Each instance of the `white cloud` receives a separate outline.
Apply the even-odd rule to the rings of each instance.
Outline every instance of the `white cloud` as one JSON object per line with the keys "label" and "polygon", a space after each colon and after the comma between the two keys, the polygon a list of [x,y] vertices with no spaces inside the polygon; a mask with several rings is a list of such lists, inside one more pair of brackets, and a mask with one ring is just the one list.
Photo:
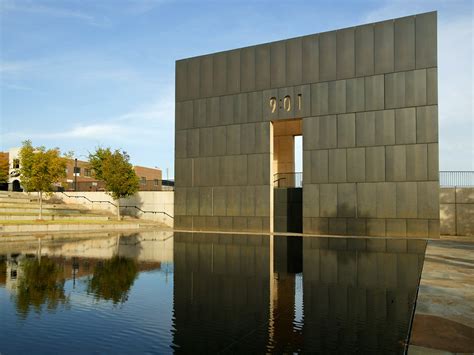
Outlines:
{"label": "white cloud", "polygon": [[61,7],[46,5],[38,2],[20,1],[10,1],[4,0],[0,5],[0,12],[20,12],[53,17],[79,20],[92,25],[96,25],[100,26],[109,24],[110,21],[104,17],[100,19],[82,11],[68,9]]}
{"label": "white cloud", "polygon": [[[145,138],[168,145],[172,144],[174,140],[173,130],[174,128],[174,90],[167,88],[153,102],[144,104],[135,109],[113,117],[103,118],[97,118],[94,123],[83,124],[74,126],[68,126],[58,131],[47,129],[41,132],[24,130],[4,133],[1,135],[2,145],[17,145],[22,141],[26,139],[52,141],[71,139],[75,141],[93,141],[103,145],[109,142],[119,143],[142,142]],[[80,118],[74,118],[62,122],[79,122],[84,121]]]}
{"label": "white cloud", "polygon": [[24,85],[21,85],[8,83],[2,80],[1,82],[0,80],[0,86],[9,89],[19,91],[37,91],[32,88]]}
{"label": "white cloud", "polygon": [[169,87],[161,91],[163,94],[159,95],[156,100],[137,109],[118,116],[114,121],[119,122],[140,123],[164,125],[174,124],[174,88]]}
{"label": "white cloud", "polygon": [[374,9],[370,11],[364,16],[363,21],[367,23],[375,22],[400,17],[412,15],[417,13],[421,13],[436,10],[436,6],[431,9],[426,9],[426,8],[421,1],[401,0],[392,0],[387,2],[379,1],[380,7]]}
{"label": "white cloud", "polygon": [[0,74],[21,72],[32,68],[34,64],[34,63],[26,61],[4,61],[0,62]]}
{"label": "white cloud", "polygon": [[92,62],[90,66],[97,66],[97,69],[89,69],[80,76],[81,80],[86,80],[98,82],[102,81],[128,81],[139,80],[139,76],[137,72],[130,68],[104,68],[105,64],[98,62]]}
{"label": "white cloud", "polygon": [[108,137],[118,136],[123,134],[126,132],[124,128],[118,125],[103,123],[105,124],[97,124],[85,125],[77,126],[68,131],[47,134],[38,134],[38,137],[51,138],[67,138],[90,139],[102,139]]}
{"label": "white cloud", "polygon": [[62,139],[92,140],[109,139],[115,136],[120,136],[126,133],[126,130],[122,127],[118,125],[108,124],[91,124],[89,125],[82,125],[70,128],[67,130],[52,132],[39,132],[21,131],[9,132],[2,135],[2,140],[6,143],[10,142],[14,145],[18,145],[22,141],[26,139],[31,139],[35,144],[35,140],[48,141],[56,141]]}
{"label": "white cloud", "polygon": [[137,14],[142,14],[150,11],[154,9],[158,6],[163,4],[170,1],[166,0],[142,0],[140,1],[132,0],[127,2],[127,7],[126,5],[125,9],[128,13]]}

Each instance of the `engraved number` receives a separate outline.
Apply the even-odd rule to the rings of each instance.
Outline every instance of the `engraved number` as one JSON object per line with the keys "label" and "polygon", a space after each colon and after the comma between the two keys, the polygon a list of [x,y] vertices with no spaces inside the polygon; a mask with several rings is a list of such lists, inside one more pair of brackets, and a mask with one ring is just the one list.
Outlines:
{"label": "engraved number", "polygon": [[277,99],[274,97],[272,97],[269,102],[269,103],[271,110],[272,113],[275,113],[277,108]]}
{"label": "engraved number", "polygon": [[288,94],[286,97],[285,95],[283,102],[283,106],[285,110],[285,111],[289,112],[291,109],[291,98]]}
{"label": "engraved number", "polygon": [[[281,103],[282,99],[278,100],[280,101],[280,107],[278,108],[282,109],[283,108],[286,112],[290,112],[292,109],[292,105],[291,96],[287,95],[283,98],[283,107],[281,107]],[[271,97],[269,101],[269,106],[271,110],[271,113],[275,113],[277,111],[278,105],[278,101],[276,97]],[[302,107],[302,94],[298,94],[297,97],[297,101],[296,105],[298,110],[301,111]]]}

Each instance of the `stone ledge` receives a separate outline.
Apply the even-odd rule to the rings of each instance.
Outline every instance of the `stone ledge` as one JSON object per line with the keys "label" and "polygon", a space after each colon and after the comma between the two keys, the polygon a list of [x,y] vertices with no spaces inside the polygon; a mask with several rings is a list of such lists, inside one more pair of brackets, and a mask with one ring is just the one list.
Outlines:
{"label": "stone ledge", "polygon": [[140,229],[140,223],[116,223],[118,224],[104,223],[85,224],[77,223],[72,223],[70,224],[22,224],[0,225],[0,234],[7,233],[15,233],[38,232],[49,232],[72,231],[94,231],[119,230]]}

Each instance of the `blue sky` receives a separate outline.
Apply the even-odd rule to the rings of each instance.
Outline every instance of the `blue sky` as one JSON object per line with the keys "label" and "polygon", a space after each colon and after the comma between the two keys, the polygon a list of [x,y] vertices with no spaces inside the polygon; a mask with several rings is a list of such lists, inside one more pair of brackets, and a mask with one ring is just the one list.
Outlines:
{"label": "blue sky", "polygon": [[144,0],[26,1],[0,0],[0,151],[20,145],[22,140],[30,138],[35,145],[58,146],[64,151],[73,150],[80,159],[98,145],[124,149],[131,154],[132,164],[158,166],[173,177],[174,135],[174,62],[178,59],[219,51],[428,11],[438,10],[439,96],[440,130],[440,170],[474,170],[473,57],[473,4],[471,0],[436,0],[430,1],[400,0],[382,1],[200,1]]}

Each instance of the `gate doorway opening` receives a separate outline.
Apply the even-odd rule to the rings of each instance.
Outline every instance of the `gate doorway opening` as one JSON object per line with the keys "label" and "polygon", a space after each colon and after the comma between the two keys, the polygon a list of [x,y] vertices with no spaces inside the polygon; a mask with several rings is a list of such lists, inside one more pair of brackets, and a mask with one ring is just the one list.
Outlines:
{"label": "gate doorway opening", "polygon": [[12,191],[17,192],[21,192],[24,190],[21,187],[20,181],[18,180],[14,180],[12,183]]}
{"label": "gate doorway opening", "polygon": [[[272,169],[273,173],[274,213],[274,232],[285,232],[302,233],[302,178],[303,174],[302,167],[302,119],[293,119],[273,122],[273,164]],[[296,170],[297,165],[300,170]]]}

